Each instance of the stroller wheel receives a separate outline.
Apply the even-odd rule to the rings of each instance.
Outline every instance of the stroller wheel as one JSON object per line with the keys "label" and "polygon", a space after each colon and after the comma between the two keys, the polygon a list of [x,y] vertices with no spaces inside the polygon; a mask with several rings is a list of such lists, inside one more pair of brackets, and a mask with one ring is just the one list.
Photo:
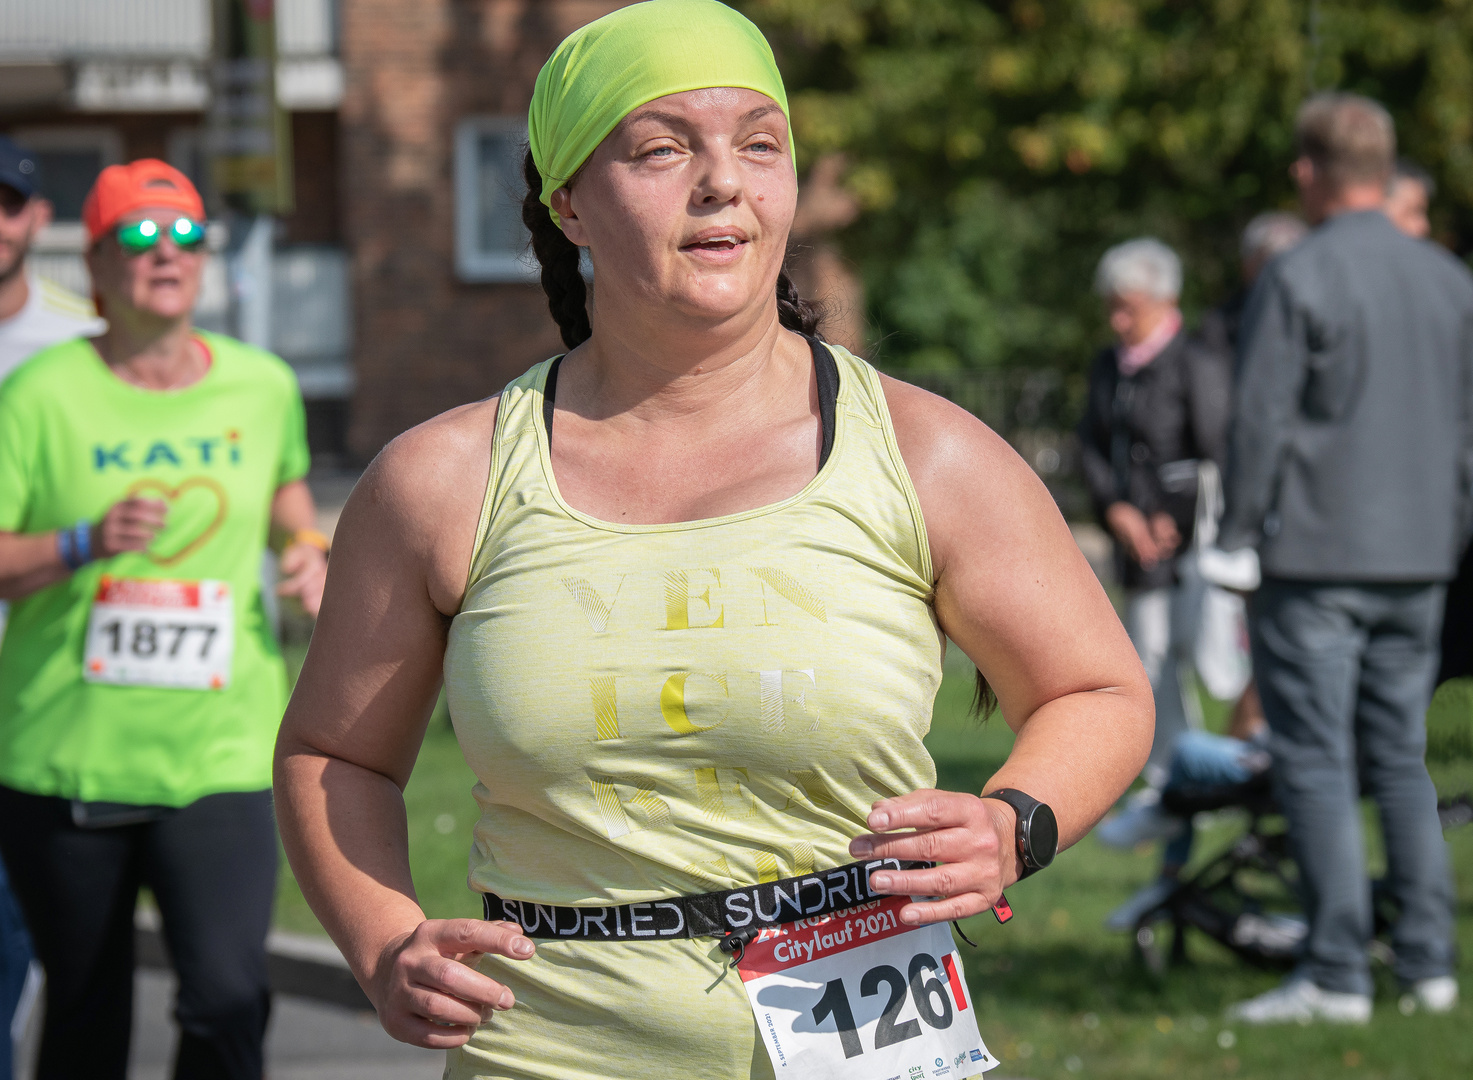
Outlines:
{"label": "stroller wheel", "polygon": [[1138,927],[1135,936],[1136,950],[1148,971],[1158,978],[1165,976],[1168,965],[1168,954],[1162,946],[1160,935],[1154,927],[1148,924],[1144,924]]}

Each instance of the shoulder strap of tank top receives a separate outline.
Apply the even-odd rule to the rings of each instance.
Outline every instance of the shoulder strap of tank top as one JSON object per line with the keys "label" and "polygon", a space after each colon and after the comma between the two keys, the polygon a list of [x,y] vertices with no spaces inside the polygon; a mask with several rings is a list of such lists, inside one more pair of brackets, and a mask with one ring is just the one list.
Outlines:
{"label": "shoulder strap of tank top", "polygon": [[[818,337],[806,337],[813,356],[817,386],[822,434],[822,442],[819,466],[820,471],[827,462],[832,451],[835,434],[835,416],[839,385],[839,374],[837,364],[832,354]],[[557,376],[563,356],[558,356],[550,364],[544,385],[542,418],[547,441],[551,445]]]}

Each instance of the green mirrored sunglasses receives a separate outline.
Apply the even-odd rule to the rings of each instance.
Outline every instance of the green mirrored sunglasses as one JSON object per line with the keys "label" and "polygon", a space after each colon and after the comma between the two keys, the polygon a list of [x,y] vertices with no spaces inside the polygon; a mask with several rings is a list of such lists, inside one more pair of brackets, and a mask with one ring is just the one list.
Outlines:
{"label": "green mirrored sunglasses", "polygon": [[185,251],[193,251],[202,245],[206,237],[206,230],[204,224],[187,217],[179,217],[171,224],[167,225],[151,219],[145,219],[117,226],[116,237],[124,252],[131,255],[141,254],[153,248],[167,234],[176,246]]}

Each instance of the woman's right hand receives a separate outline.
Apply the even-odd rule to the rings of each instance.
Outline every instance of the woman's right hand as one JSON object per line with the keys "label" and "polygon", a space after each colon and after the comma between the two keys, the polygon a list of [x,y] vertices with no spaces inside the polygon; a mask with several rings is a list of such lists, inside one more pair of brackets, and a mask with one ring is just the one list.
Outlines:
{"label": "woman's right hand", "polygon": [[431,1049],[449,1049],[463,1045],[493,1013],[510,1009],[516,1001],[508,988],[473,969],[477,960],[486,953],[523,961],[533,956],[535,948],[516,923],[457,919],[424,921],[410,933],[394,939],[384,948],[368,989],[383,1028],[397,1040]]}
{"label": "woman's right hand", "polygon": [[111,506],[94,530],[94,558],[105,558],[124,552],[145,550],[165,524],[168,508],[164,500],[130,497]]}
{"label": "woman's right hand", "polygon": [[1139,509],[1123,501],[1117,501],[1106,508],[1105,515],[1106,523],[1113,535],[1126,549],[1127,553],[1145,569],[1150,570],[1160,561],[1162,554],[1149,522]]}

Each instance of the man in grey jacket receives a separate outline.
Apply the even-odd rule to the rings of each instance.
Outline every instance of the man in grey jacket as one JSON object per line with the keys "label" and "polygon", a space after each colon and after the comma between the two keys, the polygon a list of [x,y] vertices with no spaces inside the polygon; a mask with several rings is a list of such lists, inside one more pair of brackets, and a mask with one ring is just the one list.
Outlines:
{"label": "man in grey jacket", "polygon": [[1253,661],[1270,730],[1277,793],[1288,820],[1310,923],[1305,959],[1285,986],[1233,1007],[1237,1018],[1254,1024],[1314,1019],[1364,1023],[1370,1018],[1372,985],[1366,952],[1373,922],[1357,804],[1362,791],[1378,801],[1386,844],[1389,885],[1402,914],[1392,932],[1397,975],[1418,1008],[1447,1012],[1458,1002],[1453,963],[1451,876],[1425,761],[1425,715],[1437,666],[1443,592],[1469,532],[1473,449],[1473,276],[1441,247],[1402,235],[1381,210],[1396,153],[1390,115],[1369,99],[1334,92],[1313,97],[1301,109],[1297,125],[1299,156],[1292,169],[1313,234],[1262,273],[1244,316],[1221,547],[1257,546],[1265,580],[1252,602]]}

